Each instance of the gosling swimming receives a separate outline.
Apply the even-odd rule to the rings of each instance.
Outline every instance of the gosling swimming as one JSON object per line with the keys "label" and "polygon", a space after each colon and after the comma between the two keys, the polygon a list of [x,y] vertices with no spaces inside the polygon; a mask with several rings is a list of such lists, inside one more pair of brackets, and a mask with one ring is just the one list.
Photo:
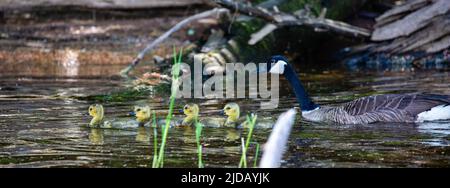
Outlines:
{"label": "gosling swimming", "polygon": [[137,121],[139,126],[144,126],[149,124],[151,120],[151,110],[149,106],[135,106],[133,111],[134,112],[130,114],[135,116],[135,120]]}
{"label": "gosling swimming", "polygon": [[181,125],[186,126],[194,126],[197,121],[199,123],[206,127],[220,127],[224,124],[225,120],[223,118],[219,118],[209,117],[199,118],[199,108],[198,104],[190,103],[185,105],[181,111],[186,115],[181,124]]}
{"label": "gosling swimming", "polygon": [[224,124],[225,127],[236,127],[240,125],[244,122],[245,122],[245,119],[241,118],[240,117],[240,108],[238,104],[236,103],[229,103],[225,105],[223,109],[223,113],[227,116],[227,118]]}
{"label": "gosling swimming", "polygon": [[[223,109],[223,113],[227,116],[227,118],[224,124],[225,127],[229,127],[242,128],[242,127],[246,128],[249,126],[247,122],[245,117],[240,117],[240,108],[238,104],[236,103],[229,103],[225,105]],[[273,119],[269,117],[270,118],[257,117],[256,121],[255,128],[272,128],[275,123]]]}
{"label": "gosling swimming", "polygon": [[104,109],[103,105],[99,104],[93,104],[95,105],[90,105],[88,110],[89,114],[92,118],[89,124],[89,127],[94,128],[120,129],[135,128],[136,128],[140,126],[141,125],[145,124],[146,119],[140,113],[139,117],[141,118],[136,118],[136,121],[127,119],[119,119],[105,120]]}
{"label": "gosling swimming", "polygon": [[187,104],[184,106],[182,111],[186,116],[183,120],[181,124],[181,125],[186,126],[191,126],[195,124],[199,119],[198,120],[199,112],[199,108],[197,104],[194,104],[190,103],[192,104]]}
{"label": "gosling swimming", "polygon": [[101,126],[104,122],[104,109],[102,105],[98,104],[93,104],[95,105],[90,105],[88,110],[89,114],[89,115],[93,117],[90,122],[89,125],[89,127],[96,127]]}

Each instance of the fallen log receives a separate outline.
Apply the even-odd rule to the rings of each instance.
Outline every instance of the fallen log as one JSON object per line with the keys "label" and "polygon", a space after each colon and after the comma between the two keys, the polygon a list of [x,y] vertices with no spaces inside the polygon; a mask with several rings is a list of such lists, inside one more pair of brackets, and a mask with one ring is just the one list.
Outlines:
{"label": "fallen log", "polygon": [[[393,39],[404,36],[408,36],[414,32],[426,26],[431,22],[433,18],[448,13],[450,9],[450,1],[446,0],[435,0],[430,6],[426,6],[419,9],[398,20],[378,28],[376,28],[372,34],[371,41],[380,41]],[[400,9],[401,10],[396,12],[403,12],[404,7],[400,6],[402,7],[397,7],[393,10],[390,12],[394,12],[395,9]],[[380,16],[385,19],[392,13],[388,12],[388,16]]]}
{"label": "fallen log", "polygon": [[346,23],[330,19],[327,19],[322,16],[316,17],[308,15],[295,15],[287,13],[270,11],[261,7],[254,7],[234,2],[230,0],[215,0],[215,2],[222,6],[231,10],[251,16],[263,19],[268,22],[271,22],[279,26],[305,26],[322,29],[328,30],[336,32],[345,36],[356,37],[369,37],[371,33],[369,30],[350,25]]}
{"label": "fallen log", "polygon": [[447,51],[450,47],[450,1],[446,0],[410,0],[402,4],[394,7],[375,19],[377,22],[374,26],[374,31],[371,37],[371,43],[353,48],[347,53],[351,56],[347,62],[351,64],[358,62],[362,63],[371,62],[382,64],[386,64],[386,62],[398,62],[399,59],[404,59],[400,61],[407,64],[414,62],[415,67],[422,63],[428,63],[432,62],[441,63],[450,61]]}
{"label": "fallen log", "polygon": [[75,1],[59,0],[2,0],[0,2],[0,10],[15,9],[22,9],[40,7],[63,7],[72,6],[89,8],[102,9],[126,9],[149,8],[153,8],[176,7],[183,7],[204,4],[207,0],[163,0],[165,1],[157,0],[132,0],[134,1],[126,0],[77,0]]}
{"label": "fallen log", "polygon": [[[220,72],[225,63],[232,62],[238,62],[259,61],[255,57],[265,59],[267,55],[275,52],[277,41],[273,35],[278,28],[287,27],[302,27],[313,28],[314,31],[332,31],[348,37],[358,37],[366,38],[370,36],[370,31],[366,29],[360,28],[329,18],[325,18],[325,10],[317,16],[308,9],[309,6],[302,0],[293,0],[296,2],[281,0],[273,0],[267,1],[255,6],[234,1],[228,0],[213,0],[217,7],[227,10],[232,16],[228,21],[222,20],[222,25],[227,25],[228,29],[222,28],[226,32],[226,36],[218,37],[211,37],[205,48],[199,47],[200,48],[189,57],[195,55],[208,65],[213,72]],[[178,24],[159,38],[148,45],[138,56],[129,67],[121,72],[125,75],[136,66],[146,53],[156,46],[153,43],[162,41],[184,24]],[[299,10],[291,13],[281,11],[276,7],[285,5],[284,4],[295,5],[288,8],[292,10]],[[346,0],[349,4],[344,4],[347,8],[355,3],[360,3],[360,1]],[[186,20],[193,21],[192,17],[197,18],[212,14],[203,14],[201,16],[195,14]],[[297,41],[304,37],[309,37],[305,35],[298,35]],[[316,2],[315,7],[320,7],[320,2]],[[334,7],[330,7],[331,12]],[[340,15],[333,11],[335,15]],[[186,19],[181,22],[185,23]]]}
{"label": "fallen log", "polygon": [[228,9],[224,9],[214,8],[216,9],[209,10],[189,17],[183,20],[177,24],[169,30],[155,40],[148,44],[137,56],[132,62],[132,63],[120,72],[121,76],[126,76],[133,68],[139,64],[139,63],[143,58],[145,54],[152,50],[156,47],[162,42],[170,36],[170,35],[179,30],[184,26],[194,21],[214,15],[219,15],[223,13],[228,13]]}

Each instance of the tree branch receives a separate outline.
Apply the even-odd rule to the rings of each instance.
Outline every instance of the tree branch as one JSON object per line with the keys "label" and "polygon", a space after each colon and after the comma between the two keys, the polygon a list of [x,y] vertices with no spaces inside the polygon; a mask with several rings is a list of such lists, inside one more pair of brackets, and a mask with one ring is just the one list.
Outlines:
{"label": "tree branch", "polygon": [[[285,26],[306,26],[316,28],[324,29],[339,33],[351,37],[360,37],[367,38],[371,36],[371,31],[366,29],[353,26],[344,22],[328,19],[321,17],[317,18],[312,16],[304,15],[296,15],[280,12],[273,12],[261,7],[255,7],[235,2],[231,0],[214,0],[214,2],[223,7],[244,14],[251,16],[260,18],[268,22],[270,22],[280,27]],[[250,42],[255,44],[255,39]]]}
{"label": "tree branch", "polygon": [[228,13],[228,9],[222,8],[214,8],[214,9],[202,12],[191,16],[185,19],[178,23],[169,30],[164,33],[164,34],[160,36],[155,40],[148,44],[137,56],[132,62],[132,63],[120,72],[121,75],[126,77],[131,70],[135,68],[134,67],[138,65],[145,55],[147,53],[152,50],[156,47],[162,42],[170,36],[170,35],[179,30],[186,25],[191,22],[214,15],[219,15],[223,13]]}

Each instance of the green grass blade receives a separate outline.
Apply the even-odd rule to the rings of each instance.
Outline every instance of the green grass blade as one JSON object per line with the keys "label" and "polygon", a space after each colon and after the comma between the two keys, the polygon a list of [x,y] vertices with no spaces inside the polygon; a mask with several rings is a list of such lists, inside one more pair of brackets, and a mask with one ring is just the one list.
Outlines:
{"label": "green grass blade", "polygon": [[153,135],[154,139],[153,140],[154,148],[154,152],[152,164],[152,168],[156,168],[157,166],[158,149],[158,145],[157,132],[158,134],[156,123],[156,115],[154,111],[153,112],[153,120],[152,124],[153,128]]}
{"label": "green grass blade", "polygon": [[[167,140],[168,132],[170,127],[170,123],[172,118],[173,110],[175,103],[176,94],[176,90],[172,89],[171,92],[169,107],[169,110],[163,130],[161,145],[159,149],[157,164],[157,168],[158,167],[162,168],[164,165],[164,153],[165,147]],[[180,51],[180,55],[178,59],[176,58],[177,53],[176,52],[175,45],[174,48],[174,70],[172,73],[172,87],[174,86],[173,85],[178,83],[178,77],[180,69],[180,66],[182,54],[182,48]]]}
{"label": "green grass blade", "polygon": [[252,117],[248,116],[247,117],[247,121],[249,132],[248,130],[247,138],[245,143],[245,147],[242,148],[242,154],[241,159],[239,164],[239,168],[243,167],[246,168],[247,166],[246,155],[252,135],[254,127],[256,123],[257,116],[255,115],[250,116]]}
{"label": "green grass blade", "polygon": [[257,168],[257,164],[260,148],[260,144],[258,143],[256,143],[256,149],[255,154],[253,167],[256,168]]}
{"label": "green grass blade", "polygon": [[203,125],[201,123],[197,122],[195,123],[196,131],[195,129],[196,139],[197,147],[198,163],[198,168],[203,168],[204,166],[202,159],[202,151],[201,138],[201,134]]}

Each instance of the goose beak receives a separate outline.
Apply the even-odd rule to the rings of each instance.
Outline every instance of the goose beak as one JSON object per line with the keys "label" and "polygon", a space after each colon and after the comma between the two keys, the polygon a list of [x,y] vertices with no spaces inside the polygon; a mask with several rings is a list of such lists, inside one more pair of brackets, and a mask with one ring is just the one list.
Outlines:
{"label": "goose beak", "polygon": [[129,112],[128,115],[130,116],[134,116],[132,117],[136,116],[136,113],[134,112]]}
{"label": "goose beak", "polygon": [[219,111],[220,115],[224,116],[225,115],[225,111],[223,110],[221,110]]}

